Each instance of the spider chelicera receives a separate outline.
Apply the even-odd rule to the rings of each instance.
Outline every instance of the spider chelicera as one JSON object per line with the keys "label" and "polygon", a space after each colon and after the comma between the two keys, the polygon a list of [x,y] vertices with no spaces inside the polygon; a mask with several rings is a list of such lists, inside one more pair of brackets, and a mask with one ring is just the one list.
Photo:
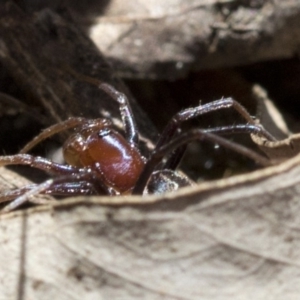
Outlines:
{"label": "spider chelicera", "polygon": [[[77,195],[104,194],[115,195],[153,193],[160,193],[178,189],[180,187],[190,185],[192,181],[175,171],[184,152],[186,144],[194,140],[207,140],[233,150],[254,160],[259,164],[265,166],[270,165],[270,161],[265,157],[246,147],[225,139],[220,134],[248,133],[260,135],[269,140],[275,140],[262,126],[257,124],[242,105],[230,98],[226,98],[183,110],[176,114],[169,122],[160,136],[152,152],[148,158],[143,157],[139,149],[139,136],[135,120],[126,96],[109,84],[88,80],[93,84],[97,83],[98,87],[118,102],[124,129],[124,136],[117,131],[109,119],[89,119],[78,117],[73,117],[63,122],[51,126],[43,131],[24,147],[18,155],[0,156],[0,165],[24,165],[43,170],[54,177],[40,184],[31,184],[19,189],[5,191],[0,194],[0,202],[13,200],[1,212],[6,212],[14,209],[30,199],[34,195],[39,193],[64,196]],[[195,129],[185,132],[181,132],[181,123],[207,113],[230,107],[235,109],[247,122],[246,124],[218,127],[207,129]],[[56,134],[74,128],[74,133],[67,139],[63,146],[65,164],[59,164],[45,158],[26,154],[29,150],[42,141]]]}

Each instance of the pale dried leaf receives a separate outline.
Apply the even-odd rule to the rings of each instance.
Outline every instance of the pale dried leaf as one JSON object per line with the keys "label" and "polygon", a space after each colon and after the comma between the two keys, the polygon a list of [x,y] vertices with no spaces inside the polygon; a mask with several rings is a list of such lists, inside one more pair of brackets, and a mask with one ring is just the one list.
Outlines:
{"label": "pale dried leaf", "polygon": [[256,99],[257,105],[257,110],[256,117],[264,127],[267,130],[275,137],[278,139],[282,139],[287,137],[288,135],[292,135],[286,124],[282,115],[278,109],[272,101],[268,96],[267,91],[263,89],[259,84],[255,84],[252,89],[252,96]]}
{"label": "pale dried leaf", "polygon": [[293,157],[300,153],[300,134],[292,134],[289,130],[280,111],[276,107],[272,101],[268,98],[267,93],[264,89],[257,85],[253,86],[253,94],[256,99],[258,103],[258,117],[261,124],[271,133],[279,140],[277,141],[269,141],[262,137],[255,135],[251,135],[252,139],[259,147],[262,151],[266,153],[269,158],[273,160],[285,160],[289,158]]}
{"label": "pale dried leaf", "polygon": [[1,261],[0,279],[2,283],[1,295],[5,299],[193,299],[250,299],[266,300],[299,299],[300,258],[299,254],[300,238],[299,228],[300,222],[299,188],[300,184],[300,157],[298,156],[282,164],[246,175],[203,184],[159,197],[144,197],[141,204],[139,197],[105,197],[81,198],[66,200],[58,205],[16,212],[2,216],[0,221]]}
{"label": "pale dried leaf", "polygon": [[269,141],[265,139],[258,136],[252,135],[252,139],[259,147],[262,151],[266,153],[269,158],[273,160],[284,160],[293,157],[298,154],[300,153],[300,134],[294,134],[285,139],[273,142],[274,141]]}
{"label": "pale dried leaf", "polygon": [[[135,77],[176,78],[184,76],[192,69],[203,69],[237,65],[274,58],[293,57],[299,50],[299,19],[300,10],[299,1],[281,1],[203,0],[183,0],[151,1],[131,0],[126,2],[119,0],[110,0],[105,8],[98,9],[99,13],[90,29],[90,36],[100,49],[114,64],[117,71],[124,76]],[[92,12],[97,15],[97,8]],[[80,10],[77,15],[81,15]]]}
{"label": "pale dried leaf", "polygon": [[[0,188],[1,194],[3,194],[7,191],[13,190],[27,185],[32,184],[32,182],[24,177],[12,171],[5,168],[1,168],[0,171]],[[54,198],[48,195],[37,195],[31,198],[33,203],[38,203],[42,204],[43,203],[53,203],[57,202]],[[1,201],[0,202],[2,205]]]}
{"label": "pale dried leaf", "polygon": [[30,183],[30,181],[19,175],[14,172],[7,169],[1,168],[0,179],[0,189],[1,191],[9,189],[17,188],[18,187],[23,186]]}

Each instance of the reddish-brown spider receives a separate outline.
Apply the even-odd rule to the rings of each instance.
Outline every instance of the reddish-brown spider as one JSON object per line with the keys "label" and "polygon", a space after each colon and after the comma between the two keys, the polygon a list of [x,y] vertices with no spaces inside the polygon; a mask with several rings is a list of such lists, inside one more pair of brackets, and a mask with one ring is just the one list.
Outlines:
{"label": "reddish-brown spider", "polygon": [[[148,158],[143,157],[138,149],[139,137],[136,125],[127,97],[108,84],[99,82],[97,86],[118,102],[125,132],[124,136],[114,129],[109,119],[99,119],[71,118],[61,123],[56,124],[46,129],[23,148],[20,154],[8,156],[0,156],[0,165],[27,165],[44,171],[54,176],[54,177],[41,184],[34,184],[0,193],[0,202],[12,200],[2,211],[9,211],[16,208],[26,201],[33,195],[40,193],[65,196],[74,195],[100,194],[119,195],[128,194],[159,193],[173,190],[179,187],[189,185],[191,181],[183,175],[179,175],[175,170],[185,149],[185,145],[194,140],[207,140],[236,151],[251,158],[260,164],[265,166],[270,164],[269,160],[257,153],[243,146],[225,139],[217,134],[240,133],[249,133],[261,135],[270,140],[274,138],[261,126],[256,124],[245,108],[231,98],[222,99],[180,111],[172,118],[163,131],[154,149]],[[247,122],[248,124],[219,127],[208,129],[194,129],[184,133],[180,131],[181,123],[206,113],[230,107],[234,108]],[[70,129],[74,129],[74,133],[70,136],[64,144],[63,149],[65,164],[59,164],[45,158],[24,154],[37,144],[55,134]]]}

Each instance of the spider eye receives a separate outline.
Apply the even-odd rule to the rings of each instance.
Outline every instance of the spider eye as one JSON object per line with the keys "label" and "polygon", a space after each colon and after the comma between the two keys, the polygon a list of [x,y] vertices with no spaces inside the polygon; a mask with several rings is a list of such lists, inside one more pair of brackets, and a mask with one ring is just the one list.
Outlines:
{"label": "spider eye", "polygon": [[101,139],[102,138],[111,134],[111,129],[107,128],[103,128],[105,129],[102,129],[98,131],[98,135]]}

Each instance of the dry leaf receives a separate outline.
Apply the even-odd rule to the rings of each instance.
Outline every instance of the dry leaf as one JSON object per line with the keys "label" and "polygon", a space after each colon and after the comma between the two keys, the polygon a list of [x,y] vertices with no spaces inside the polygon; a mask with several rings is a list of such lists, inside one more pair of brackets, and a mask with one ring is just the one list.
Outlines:
{"label": "dry leaf", "polygon": [[[127,1],[125,6],[123,0],[112,0],[105,5],[99,3],[98,8],[93,5],[93,24],[90,29],[90,36],[100,49],[113,63],[116,70],[124,76],[133,77],[175,78],[182,77],[191,70],[240,65],[268,59],[293,57],[295,52],[299,51],[299,22],[300,6],[298,1],[249,1],[217,0],[186,0],[149,1],[133,0]],[[82,10],[76,10],[79,18],[83,15]]]}
{"label": "dry leaf", "polygon": [[[299,211],[300,157],[298,156],[277,166],[241,176],[202,184],[158,197],[107,197],[73,198],[57,204],[28,209],[1,216],[0,220],[1,296],[5,299],[167,299],[273,299],[298,299],[300,294],[299,281]],[[11,181],[24,185],[11,172],[1,169],[1,175],[5,186]]]}
{"label": "dry leaf", "polygon": [[159,197],[144,197],[142,204],[139,197],[116,198],[100,197],[70,199],[51,207],[43,207],[11,213],[1,217],[0,226],[1,247],[0,251],[1,265],[0,276],[2,285],[1,292],[3,299],[76,299],[210,299],[257,299],[265,300],[298,299],[300,294],[299,277],[300,214],[299,195],[300,173],[300,155],[282,164],[242,176],[203,184]]}
{"label": "dry leaf", "polygon": [[266,153],[269,158],[273,160],[285,160],[299,154],[300,150],[300,134],[294,134],[285,139],[273,142],[274,141],[269,141],[258,136],[256,136],[252,135],[252,139],[259,147],[262,151]]}
{"label": "dry leaf", "polygon": [[253,95],[256,96],[258,103],[258,116],[259,120],[269,132],[273,134],[279,141],[270,141],[266,139],[256,135],[251,135],[252,139],[259,147],[262,151],[266,153],[269,158],[273,160],[285,160],[294,156],[300,153],[300,134],[291,134],[281,114],[270,99],[267,97],[267,92],[257,85],[253,86]]}

